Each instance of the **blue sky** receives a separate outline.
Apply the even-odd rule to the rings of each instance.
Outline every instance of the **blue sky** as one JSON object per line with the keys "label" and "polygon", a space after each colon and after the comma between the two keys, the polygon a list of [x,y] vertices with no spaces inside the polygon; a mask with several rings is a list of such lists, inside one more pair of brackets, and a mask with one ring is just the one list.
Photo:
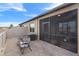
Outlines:
{"label": "blue sky", "polygon": [[15,26],[18,24],[28,20],[36,16],[38,16],[38,15],[43,13],[53,8],[54,8],[59,5],[63,3],[57,4],[59,3],[0,3],[0,26],[10,26],[8,25],[13,24]]}

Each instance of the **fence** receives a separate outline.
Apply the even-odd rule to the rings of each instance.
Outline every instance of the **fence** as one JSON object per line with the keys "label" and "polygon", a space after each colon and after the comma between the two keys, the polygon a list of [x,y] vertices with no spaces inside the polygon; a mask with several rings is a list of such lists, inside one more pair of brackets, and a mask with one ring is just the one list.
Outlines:
{"label": "fence", "polygon": [[27,35],[28,31],[29,30],[25,27],[14,27],[10,29],[9,29],[5,32],[0,33],[0,55],[4,55],[5,54],[6,44],[7,44],[7,40],[11,38],[20,37],[24,35]]}
{"label": "fence", "polygon": [[6,40],[6,32],[2,32],[1,34],[0,32],[0,55],[3,55],[4,53]]}

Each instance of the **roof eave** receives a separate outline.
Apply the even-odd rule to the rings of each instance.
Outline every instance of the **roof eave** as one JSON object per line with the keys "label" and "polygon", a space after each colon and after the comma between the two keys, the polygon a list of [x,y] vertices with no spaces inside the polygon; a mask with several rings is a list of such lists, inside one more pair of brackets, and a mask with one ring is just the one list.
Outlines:
{"label": "roof eave", "polygon": [[63,4],[58,6],[50,10],[48,10],[48,12],[43,13],[31,19],[29,19],[29,20],[24,22],[18,25],[21,25],[28,22],[38,18],[48,14],[52,12],[56,11],[65,7],[75,4],[76,3],[65,3]]}

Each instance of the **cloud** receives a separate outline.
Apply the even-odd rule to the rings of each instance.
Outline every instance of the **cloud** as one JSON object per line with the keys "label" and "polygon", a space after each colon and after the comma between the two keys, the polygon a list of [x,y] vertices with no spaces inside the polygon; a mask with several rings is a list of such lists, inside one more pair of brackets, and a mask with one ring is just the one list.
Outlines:
{"label": "cloud", "polygon": [[27,11],[24,7],[22,3],[0,3],[0,11],[2,11],[13,10],[25,12]]}
{"label": "cloud", "polygon": [[14,25],[12,26],[16,26],[20,23],[22,22],[0,22],[0,27],[9,27],[11,23],[12,24]]}
{"label": "cloud", "polygon": [[38,15],[36,14],[24,14],[25,16],[30,17],[36,17]]}
{"label": "cloud", "polygon": [[41,10],[49,10],[54,8],[64,3],[52,3],[50,4],[46,7]]}

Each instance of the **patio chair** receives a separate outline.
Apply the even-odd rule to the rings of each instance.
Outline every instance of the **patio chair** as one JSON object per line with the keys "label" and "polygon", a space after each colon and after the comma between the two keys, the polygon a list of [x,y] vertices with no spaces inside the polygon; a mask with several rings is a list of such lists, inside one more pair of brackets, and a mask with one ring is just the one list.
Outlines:
{"label": "patio chair", "polygon": [[19,38],[18,44],[17,45],[19,46],[21,54],[23,54],[25,49],[25,48],[29,48],[32,52],[32,50],[30,46],[30,38],[26,36],[22,36],[24,37]]}
{"label": "patio chair", "polygon": [[28,36],[24,36],[23,39],[24,43],[26,47],[27,48],[29,48],[32,52],[32,50],[30,46],[30,38]]}

